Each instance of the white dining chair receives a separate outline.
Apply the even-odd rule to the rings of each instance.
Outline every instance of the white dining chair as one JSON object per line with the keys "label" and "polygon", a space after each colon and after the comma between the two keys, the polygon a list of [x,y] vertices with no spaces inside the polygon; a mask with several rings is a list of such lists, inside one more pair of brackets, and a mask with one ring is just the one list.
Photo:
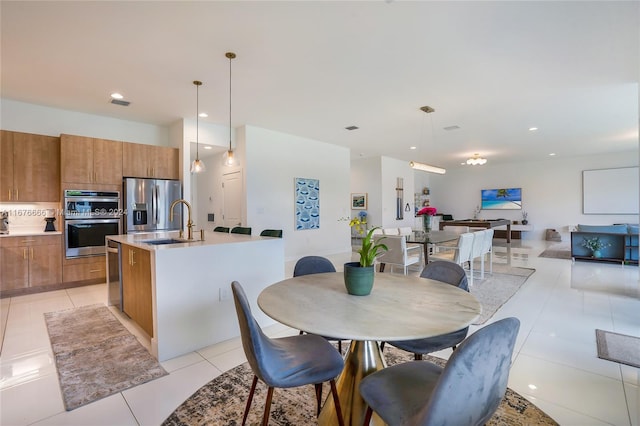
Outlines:
{"label": "white dining chair", "polygon": [[487,229],[485,232],[484,244],[483,245],[481,260],[481,279],[484,279],[485,271],[485,259],[488,255],[489,259],[489,273],[492,274],[493,257],[492,242],[493,244],[494,229]]}
{"label": "white dining chair", "polygon": [[[474,238],[471,251],[469,264],[470,274],[470,284],[473,285],[474,273],[475,269],[474,264],[476,258],[481,264],[481,258],[483,255],[483,250],[485,239],[486,229],[483,230],[472,232]],[[480,274],[478,277],[480,278]]]}
{"label": "white dining chair", "polygon": [[390,265],[393,271],[393,266],[402,266],[404,275],[407,275],[408,266],[420,263],[420,255],[409,255],[407,248],[405,237],[397,235],[395,236],[391,236],[375,237],[376,244],[379,239],[384,238],[381,242],[387,246],[388,250],[378,257],[377,261],[386,265]]}
{"label": "white dining chair", "polygon": [[409,255],[419,255],[422,263],[423,263],[423,258],[424,249],[423,244],[415,243],[409,243],[410,240],[413,236],[414,232],[411,227],[399,227],[398,230],[399,234],[405,238],[407,242],[407,250]]}
{"label": "white dining chair", "polygon": [[[442,260],[450,261],[458,264],[464,267],[465,264],[471,260],[470,258],[474,239],[473,233],[462,233],[458,239],[457,246],[436,246],[439,250],[435,253],[429,256],[429,261]],[[473,274],[470,272],[469,284],[473,286]]]}
{"label": "white dining chair", "polygon": [[395,236],[399,235],[399,228],[383,228],[382,230],[384,235],[391,236]]}

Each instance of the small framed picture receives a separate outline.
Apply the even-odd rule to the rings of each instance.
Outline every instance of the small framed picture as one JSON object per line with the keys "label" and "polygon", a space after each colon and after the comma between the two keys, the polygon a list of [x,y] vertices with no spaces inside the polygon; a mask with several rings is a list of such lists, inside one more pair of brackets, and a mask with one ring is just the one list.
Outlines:
{"label": "small framed picture", "polygon": [[351,209],[356,210],[366,210],[367,208],[367,193],[352,193],[351,196]]}

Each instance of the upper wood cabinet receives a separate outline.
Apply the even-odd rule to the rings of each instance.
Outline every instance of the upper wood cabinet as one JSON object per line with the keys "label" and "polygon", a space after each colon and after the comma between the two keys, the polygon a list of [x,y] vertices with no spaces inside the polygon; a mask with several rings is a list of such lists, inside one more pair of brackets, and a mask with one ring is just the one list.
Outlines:
{"label": "upper wood cabinet", "polygon": [[122,181],[122,142],[79,136],[62,134],[61,139],[61,179],[63,183],[104,184],[115,184],[120,185]]}
{"label": "upper wood cabinet", "polygon": [[131,143],[124,142],[123,145],[123,175],[127,177],[155,178],[170,179],[179,179],[179,150],[176,148],[172,148],[150,145]]}
{"label": "upper wood cabinet", "polygon": [[60,138],[33,134],[8,131],[3,130],[0,134],[0,201],[25,202],[59,202],[61,197],[60,184]]}

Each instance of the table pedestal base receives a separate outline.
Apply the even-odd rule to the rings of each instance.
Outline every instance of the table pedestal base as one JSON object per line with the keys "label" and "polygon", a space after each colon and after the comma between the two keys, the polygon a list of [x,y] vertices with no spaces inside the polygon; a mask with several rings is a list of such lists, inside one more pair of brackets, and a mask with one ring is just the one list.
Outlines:
{"label": "table pedestal base", "polygon": [[[350,345],[345,358],[345,365],[343,371],[338,377],[336,383],[345,425],[361,426],[366,410],[366,405],[360,395],[359,390],[360,381],[368,375],[387,366],[377,341],[357,341],[353,340]],[[334,426],[338,424],[334,403],[331,394],[329,394],[318,419],[318,425]],[[381,419],[374,413],[370,425],[384,425]]]}

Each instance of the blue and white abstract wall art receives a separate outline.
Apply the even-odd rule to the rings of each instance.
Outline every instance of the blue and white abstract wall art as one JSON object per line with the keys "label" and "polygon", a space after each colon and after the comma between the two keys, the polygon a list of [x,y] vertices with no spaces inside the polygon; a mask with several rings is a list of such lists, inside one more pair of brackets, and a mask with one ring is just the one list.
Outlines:
{"label": "blue and white abstract wall art", "polygon": [[315,229],[319,229],[320,225],[319,192],[319,179],[295,178],[295,230]]}

